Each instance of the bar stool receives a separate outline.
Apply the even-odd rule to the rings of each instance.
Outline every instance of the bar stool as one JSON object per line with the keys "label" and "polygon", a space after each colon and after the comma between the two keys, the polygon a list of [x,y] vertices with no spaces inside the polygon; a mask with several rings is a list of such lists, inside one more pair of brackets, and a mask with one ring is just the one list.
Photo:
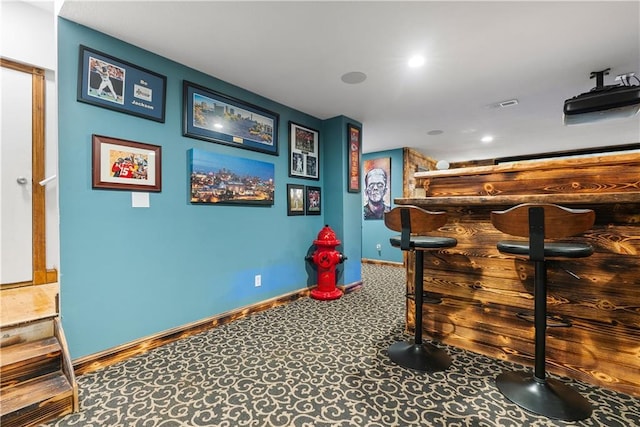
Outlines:
{"label": "bar stool", "polygon": [[502,253],[526,257],[534,263],[534,313],[535,347],[534,370],[533,375],[529,372],[515,371],[501,373],[496,379],[497,386],[501,393],[512,402],[533,413],[561,420],[574,421],[585,419],[591,415],[592,408],[589,402],[571,387],[557,380],[546,377],[545,366],[545,340],[547,324],[546,298],[547,294],[546,274],[547,270],[546,259],[551,258],[579,258],[591,256],[593,249],[588,243],[574,242],[567,243],[557,242],[545,242],[545,239],[555,239],[578,235],[589,230],[595,222],[595,212],[588,209],[571,209],[552,204],[531,204],[527,203],[516,206],[504,211],[495,211],[491,213],[491,221],[494,227],[502,232],[513,236],[528,237],[528,241],[501,241],[497,243],[498,250]]}
{"label": "bar stool", "polygon": [[427,236],[423,234],[434,230],[444,225],[447,221],[447,212],[432,212],[413,206],[399,206],[384,215],[385,226],[394,231],[401,232],[400,236],[390,237],[391,246],[398,247],[403,251],[415,251],[414,293],[415,309],[415,336],[413,342],[398,342],[391,345],[388,350],[391,360],[404,367],[426,372],[431,372],[445,370],[451,365],[451,359],[446,352],[428,343],[423,343],[422,336],[422,309],[424,297],[423,285],[424,251],[435,250],[457,246],[457,239],[448,237]]}

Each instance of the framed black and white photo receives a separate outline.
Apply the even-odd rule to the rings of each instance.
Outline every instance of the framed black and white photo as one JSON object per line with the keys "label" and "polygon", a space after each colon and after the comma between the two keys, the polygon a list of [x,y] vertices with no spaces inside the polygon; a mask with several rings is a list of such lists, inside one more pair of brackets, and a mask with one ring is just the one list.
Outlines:
{"label": "framed black and white photo", "polygon": [[183,135],[189,137],[269,154],[278,156],[278,125],[279,115],[264,109],[184,80],[183,87]]}
{"label": "framed black and white photo", "polygon": [[310,179],[319,180],[319,171],[320,165],[319,160],[319,133],[318,131],[293,122],[289,122],[289,176]]}
{"label": "framed black and white photo", "polygon": [[165,119],[166,91],[166,77],[109,55],[81,45],[80,50],[77,101],[164,123]]}

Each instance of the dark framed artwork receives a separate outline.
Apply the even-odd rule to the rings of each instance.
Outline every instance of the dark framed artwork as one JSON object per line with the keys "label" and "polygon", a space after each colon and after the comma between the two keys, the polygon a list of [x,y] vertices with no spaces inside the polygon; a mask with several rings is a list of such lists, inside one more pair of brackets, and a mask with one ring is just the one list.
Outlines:
{"label": "dark framed artwork", "polygon": [[105,108],[164,123],[165,119],[166,93],[166,77],[112,56],[81,45],[79,59],[78,90],[77,97],[78,101]]}
{"label": "dark framed artwork", "polygon": [[183,135],[194,138],[274,155],[278,155],[278,127],[279,115],[262,108],[187,81],[183,81]]}
{"label": "dark framed artwork", "polygon": [[360,193],[361,178],[360,174],[361,166],[361,128],[358,127],[352,124],[348,124],[347,127],[348,151],[348,184],[347,191],[353,193]]}
{"label": "dark framed artwork", "polygon": [[92,187],[98,189],[108,189],[153,192],[161,192],[161,147],[154,145],[98,135],[92,135]]}
{"label": "dark framed artwork", "polygon": [[313,186],[305,186],[305,211],[307,215],[321,215],[321,188]]}
{"label": "dark framed artwork", "polygon": [[290,121],[289,124],[289,176],[310,179],[319,180],[319,132],[315,130]]}
{"label": "dark framed artwork", "polygon": [[221,204],[244,205],[273,205],[275,189],[275,169],[274,164],[240,157],[226,155],[198,149],[189,149],[188,154],[190,173],[190,203],[195,204],[203,204],[210,205]]}
{"label": "dark framed artwork", "polygon": [[391,199],[391,157],[368,159],[363,162],[364,183],[363,200],[363,216],[365,220],[382,220],[385,212],[390,211]]}
{"label": "dark framed artwork", "polygon": [[303,185],[291,184],[287,184],[287,215],[290,216],[305,215],[305,201],[304,192],[305,188]]}

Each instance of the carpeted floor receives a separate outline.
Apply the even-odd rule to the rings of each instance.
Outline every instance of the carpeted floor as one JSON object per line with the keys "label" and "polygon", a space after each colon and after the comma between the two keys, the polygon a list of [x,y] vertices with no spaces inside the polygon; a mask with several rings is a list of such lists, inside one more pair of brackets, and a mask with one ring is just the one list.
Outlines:
{"label": "carpeted floor", "polygon": [[552,420],[527,413],[504,398],[496,388],[494,379],[504,369],[528,369],[451,347],[443,347],[452,356],[453,364],[447,371],[427,374],[399,367],[388,359],[387,348],[391,343],[411,338],[404,334],[404,270],[400,268],[365,264],[363,268],[364,288],[329,302],[305,299],[260,313],[157,349],[96,372],[78,377],[81,412],[64,417],[48,426],[163,426],[382,426],[514,426],[640,426],[640,399],[563,378],[591,402],[594,408],[592,416],[586,420],[572,423]]}

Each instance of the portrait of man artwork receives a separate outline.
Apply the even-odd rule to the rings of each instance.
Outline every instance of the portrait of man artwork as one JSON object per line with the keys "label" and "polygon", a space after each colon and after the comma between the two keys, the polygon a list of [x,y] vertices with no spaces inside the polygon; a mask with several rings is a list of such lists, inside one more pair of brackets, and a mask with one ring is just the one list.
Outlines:
{"label": "portrait of man artwork", "polygon": [[390,180],[391,158],[369,159],[363,162],[364,179],[363,206],[363,215],[365,220],[382,220],[384,213],[389,211],[391,198],[390,189],[391,184]]}

